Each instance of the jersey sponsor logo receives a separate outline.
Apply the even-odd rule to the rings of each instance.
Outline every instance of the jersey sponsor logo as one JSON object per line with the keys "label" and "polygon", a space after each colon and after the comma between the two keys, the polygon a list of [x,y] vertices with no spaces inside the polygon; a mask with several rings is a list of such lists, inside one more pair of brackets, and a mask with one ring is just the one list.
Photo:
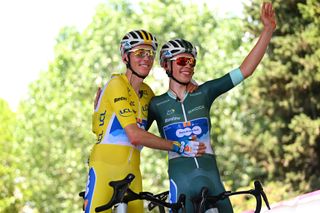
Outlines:
{"label": "jersey sponsor logo", "polygon": [[191,126],[191,122],[189,121],[185,122],[183,122],[183,127],[186,127]]}
{"label": "jersey sponsor logo", "polygon": [[117,97],[119,98],[114,98],[114,103],[118,102],[119,101],[123,101],[128,99],[125,97]]}
{"label": "jersey sponsor logo", "polygon": [[193,112],[201,110],[205,108],[204,105],[200,105],[202,106],[198,106],[188,111],[189,114],[193,113]]}
{"label": "jersey sponsor logo", "polygon": [[182,135],[189,137],[190,133],[192,135],[201,136],[206,135],[206,138],[209,132],[208,128],[209,126],[208,119],[204,117],[184,122],[179,122],[173,123],[163,127],[164,134],[168,139],[173,140],[178,140],[177,136],[184,136]]}
{"label": "jersey sponsor logo", "polygon": [[147,112],[148,110],[148,104],[144,104],[146,105],[142,106],[142,111]]}
{"label": "jersey sponsor logo", "polygon": [[175,109],[171,109],[169,110],[168,110],[166,114],[168,115],[172,115],[175,111]]}
{"label": "jersey sponsor logo", "polygon": [[202,130],[200,126],[195,126],[191,128],[188,127],[183,129],[180,129],[176,130],[176,136],[180,138],[182,137],[189,136],[193,134],[196,135],[200,135],[202,132]]}
{"label": "jersey sponsor logo", "polygon": [[132,115],[133,113],[133,111],[127,108],[121,110],[120,109],[119,114],[124,117],[128,117]]}
{"label": "jersey sponsor logo", "polygon": [[148,106],[150,105],[146,104],[143,106],[142,107],[142,113],[146,118],[148,114]]}
{"label": "jersey sponsor logo", "polygon": [[181,118],[179,117],[170,117],[172,118],[167,118],[165,119],[165,123],[168,123],[169,122],[181,120]]}
{"label": "jersey sponsor logo", "polygon": [[156,104],[158,106],[159,106],[168,102],[169,102],[169,99],[165,100]]}
{"label": "jersey sponsor logo", "polygon": [[189,96],[197,96],[202,94],[201,90],[200,92],[189,93]]}
{"label": "jersey sponsor logo", "polygon": [[142,96],[148,96],[148,91],[146,90],[140,90],[139,92],[142,98]]}
{"label": "jersey sponsor logo", "polygon": [[[195,119],[184,122],[184,118],[182,122],[173,122],[163,126],[162,131],[166,139],[174,141],[196,140],[200,141],[206,144],[207,148],[205,153],[213,153],[210,143],[210,139],[209,120],[207,117],[202,117]],[[169,152],[169,159],[176,158],[174,157],[179,157],[179,155],[173,152]]]}
{"label": "jersey sponsor logo", "polygon": [[104,133],[104,131],[102,131],[98,136],[97,142],[98,141],[97,143],[100,143],[102,140]]}
{"label": "jersey sponsor logo", "polygon": [[100,113],[99,120],[99,126],[103,126],[104,124],[105,117],[106,113],[106,109],[103,113]]}

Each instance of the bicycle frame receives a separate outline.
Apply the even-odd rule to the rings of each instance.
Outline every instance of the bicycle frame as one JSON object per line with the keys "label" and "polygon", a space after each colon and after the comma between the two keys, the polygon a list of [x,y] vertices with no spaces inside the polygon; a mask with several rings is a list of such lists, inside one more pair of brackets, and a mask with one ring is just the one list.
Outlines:
{"label": "bicycle frame", "polygon": [[268,209],[270,210],[270,208],[268,200],[266,195],[263,190],[262,184],[258,181],[254,181],[254,189],[243,191],[234,192],[228,191],[223,192],[216,196],[209,196],[208,193],[208,189],[207,187],[203,187],[200,193],[200,194],[201,195],[191,199],[194,205],[194,207],[195,213],[200,213],[205,211],[205,204],[209,204],[215,207],[217,202],[231,196],[243,194],[249,194],[254,196],[256,200],[256,206],[255,213],[260,213],[262,204],[262,198],[265,203]]}

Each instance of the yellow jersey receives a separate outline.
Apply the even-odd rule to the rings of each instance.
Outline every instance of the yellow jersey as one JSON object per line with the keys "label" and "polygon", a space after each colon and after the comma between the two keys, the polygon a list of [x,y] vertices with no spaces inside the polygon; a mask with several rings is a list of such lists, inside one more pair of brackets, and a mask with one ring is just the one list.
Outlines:
{"label": "yellow jersey", "polygon": [[[102,144],[109,144],[129,146],[133,146],[130,142],[124,130],[125,127],[130,124],[136,123],[140,128],[145,129],[147,123],[148,109],[149,103],[154,94],[150,87],[144,83],[141,84],[139,95],[137,95],[128,80],[126,74],[114,74],[111,79],[107,82],[102,91],[98,100],[98,102],[93,115],[92,124],[92,129],[97,137],[97,143]],[[143,147],[134,147],[140,150]]]}

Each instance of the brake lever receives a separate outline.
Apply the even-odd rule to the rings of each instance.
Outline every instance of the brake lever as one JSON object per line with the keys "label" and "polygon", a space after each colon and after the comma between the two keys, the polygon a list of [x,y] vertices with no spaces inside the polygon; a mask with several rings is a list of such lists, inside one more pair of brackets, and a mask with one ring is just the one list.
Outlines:
{"label": "brake lever", "polygon": [[266,195],[263,189],[262,185],[260,181],[256,180],[255,182],[254,180],[254,185],[256,190],[258,190],[264,201],[269,211],[271,209]]}
{"label": "brake lever", "polygon": [[179,212],[179,210],[180,208],[182,212],[183,212],[187,211],[185,209],[185,202],[186,198],[185,194],[180,194],[179,199],[178,197],[178,202],[174,204],[172,208],[171,209],[173,213],[175,212]]}
{"label": "brake lever", "polygon": [[203,187],[201,191],[201,201],[199,207],[199,211],[202,212],[202,208],[204,211],[205,206],[205,202],[208,195],[208,191],[209,191],[207,187]]}
{"label": "brake lever", "polygon": [[125,194],[127,191],[129,187],[129,185],[133,180],[135,177],[134,175],[130,173],[125,178],[125,179],[118,181],[112,181],[108,184],[112,187],[113,187],[114,193],[112,196],[111,200],[106,204],[101,206],[96,207],[95,210],[96,212],[100,212],[106,210],[110,208],[114,205],[118,203],[123,201]]}

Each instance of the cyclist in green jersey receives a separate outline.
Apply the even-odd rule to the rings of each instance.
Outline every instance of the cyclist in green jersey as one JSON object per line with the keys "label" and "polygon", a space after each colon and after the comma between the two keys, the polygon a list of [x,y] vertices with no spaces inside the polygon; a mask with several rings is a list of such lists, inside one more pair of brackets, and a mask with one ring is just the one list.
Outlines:
{"label": "cyclist in green jersey", "polygon": [[[179,39],[171,40],[162,46],[160,53],[160,64],[165,70],[170,80],[168,92],[159,96],[153,98],[149,106],[148,123],[148,128],[155,119],[160,133],[163,138],[168,140],[183,141],[187,139],[200,141],[206,143],[206,152],[203,156],[191,158],[186,158],[169,151],[169,162],[170,196],[171,202],[175,202],[180,193],[184,193],[187,197],[186,208],[187,212],[193,212],[193,208],[191,198],[198,195],[202,187],[205,186],[209,188],[209,195],[217,195],[225,190],[221,181],[210,139],[210,130],[211,126],[210,117],[210,108],[214,100],[220,95],[228,91],[248,77],[252,74],[261,60],[271,39],[273,32],[276,27],[275,15],[271,3],[263,3],[261,14],[261,19],[264,26],[257,43],[239,67],[231,71],[220,78],[205,82],[204,84],[200,85],[197,91],[191,94],[186,91],[186,86],[190,81],[193,75],[196,64],[197,50],[191,43],[183,39]],[[223,201],[219,201],[218,206],[219,212],[227,213],[233,212],[230,200],[226,199]]]}

